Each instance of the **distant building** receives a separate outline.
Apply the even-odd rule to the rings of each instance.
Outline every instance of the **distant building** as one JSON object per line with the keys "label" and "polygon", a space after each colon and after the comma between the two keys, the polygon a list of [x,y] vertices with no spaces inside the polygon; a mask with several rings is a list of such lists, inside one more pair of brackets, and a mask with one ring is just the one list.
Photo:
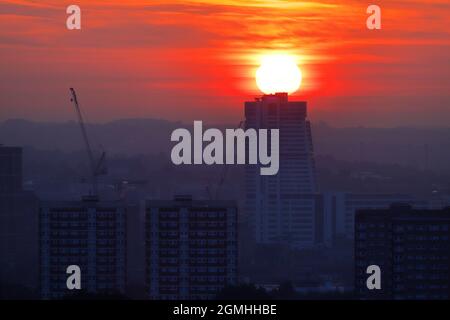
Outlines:
{"label": "distant building", "polygon": [[[355,289],[358,296],[364,299],[450,299],[450,208],[439,210],[416,210],[406,205],[393,205],[390,209],[369,210],[357,210],[355,225]],[[381,290],[368,290],[366,284],[367,277],[366,270],[369,265],[378,265],[381,269]]]}
{"label": "distant building", "polygon": [[323,233],[325,242],[330,243],[337,237],[342,237],[352,240],[354,237],[354,230],[355,212],[360,209],[388,209],[392,203],[406,203],[418,209],[427,209],[430,204],[426,201],[417,199],[411,195],[403,194],[371,193],[350,193],[339,192],[335,193],[323,193],[324,205],[324,228]]}
{"label": "distant building", "polygon": [[280,136],[279,147],[280,168],[277,175],[269,176],[260,175],[258,165],[247,165],[245,174],[246,190],[246,197],[245,212],[252,221],[256,242],[263,244],[286,244],[296,247],[305,247],[313,245],[315,241],[316,218],[314,214],[313,201],[311,197],[302,197],[301,195],[317,193],[317,184],[310,123],[307,119],[307,103],[303,101],[295,102],[289,102],[287,93],[279,93],[274,95],[265,95],[253,102],[245,102],[245,110],[246,128],[263,129],[279,129]]}
{"label": "distant building", "polygon": [[44,299],[55,299],[79,293],[75,290],[67,290],[66,281],[69,275],[65,273],[69,265],[78,265],[81,269],[81,288],[84,293],[101,295],[124,294],[126,283],[126,210],[119,202],[99,202],[95,199],[87,197],[83,201],[42,203],[40,210],[40,274],[41,294]]}
{"label": "distant building", "polygon": [[32,296],[37,293],[38,279],[38,213],[38,201],[34,193],[22,190],[22,148],[18,147],[8,147],[0,145],[0,287],[18,288],[16,290],[25,290],[29,293],[17,292],[6,292],[5,298],[12,297],[23,298]]}
{"label": "distant building", "polygon": [[213,299],[219,291],[228,285],[235,285],[237,281],[237,208],[233,202],[219,201],[195,201],[189,196],[178,196],[172,201],[146,201],[146,258],[148,295],[152,299]]}

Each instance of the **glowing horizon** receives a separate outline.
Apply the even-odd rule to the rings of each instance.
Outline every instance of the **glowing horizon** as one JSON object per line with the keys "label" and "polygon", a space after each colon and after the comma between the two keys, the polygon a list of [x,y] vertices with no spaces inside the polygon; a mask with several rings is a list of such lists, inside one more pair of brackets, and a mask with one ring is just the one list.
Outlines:
{"label": "glowing horizon", "polygon": [[[337,1],[331,0],[295,1],[253,0],[134,0],[125,2],[116,0],[77,0],[82,10],[82,29],[79,33],[65,30],[66,5],[59,0],[43,0],[38,3],[24,0],[5,0],[0,3],[0,57],[0,120],[17,117],[41,120],[65,120],[73,118],[71,112],[60,106],[66,103],[67,87],[76,87],[90,111],[90,118],[99,121],[110,119],[137,117],[156,117],[170,119],[202,119],[234,121],[242,115],[242,102],[260,94],[254,79],[259,63],[257,57],[273,52],[281,52],[297,57],[304,81],[293,95],[315,100],[313,111],[319,120],[382,124],[393,123],[406,124],[402,113],[409,112],[408,122],[420,123],[425,119],[430,123],[442,123],[445,115],[450,116],[449,104],[450,70],[450,27],[448,23],[449,1],[437,0],[409,2],[402,0],[377,2],[382,9],[383,30],[373,32],[365,28],[367,4],[354,0]],[[376,109],[376,116],[367,114]]]}

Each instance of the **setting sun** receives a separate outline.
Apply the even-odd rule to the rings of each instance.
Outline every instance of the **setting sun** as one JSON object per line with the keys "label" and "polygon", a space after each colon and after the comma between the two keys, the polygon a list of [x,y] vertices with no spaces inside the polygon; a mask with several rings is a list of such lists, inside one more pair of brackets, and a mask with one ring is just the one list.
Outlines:
{"label": "setting sun", "polygon": [[262,58],[262,62],[261,65],[256,72],[256,82],[258,87],[263,93],[268,94],[281,93],[281,92],[290,94],[298,90],[300,87],[302,79],[302,75],[301,71],[297,65],[294,57],[289,55],[269,55]]}

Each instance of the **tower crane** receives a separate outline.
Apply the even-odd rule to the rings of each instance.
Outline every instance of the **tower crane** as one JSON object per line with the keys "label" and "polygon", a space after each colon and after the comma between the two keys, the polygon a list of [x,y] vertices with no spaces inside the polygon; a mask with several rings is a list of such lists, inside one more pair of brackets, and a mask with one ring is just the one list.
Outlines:
{"label": "tower crane", "polygon": [[[220,175],[215,192],[214,196],[213,197],[212,191],[209,186],[206,187],[206,191],[209,199],[212,200],[216,200],[219,198],[221,189],[226,179],[228,171],[228,165],[225,165]],[[238,125],[236,129],[243,129],[243,128],[245,124],[245,120],[241,120]]]}
{"label": "tower crane", "polygon": [[106,164],[105,166],[106,158],[106,153],[103,151],[98,161],[95,160],[94,156],[88,137],[84,121],[78,101],[76,93],[74,89],[70,87],[71,100],[75,108],[77,114],[78,120],[85,146],[88,157],[90,169],[91,186],[92,188],[89,196],[98,197],[98,177],[101,175],[106,174]]}

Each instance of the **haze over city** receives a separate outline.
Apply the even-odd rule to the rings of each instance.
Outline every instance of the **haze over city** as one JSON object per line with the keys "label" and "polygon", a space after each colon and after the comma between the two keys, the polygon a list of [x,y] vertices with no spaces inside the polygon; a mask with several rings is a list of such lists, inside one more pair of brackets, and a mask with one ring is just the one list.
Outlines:
{"label": "haze over city", "polygon": [[[448,300],[450,296],[450,27],[448,0],[381,0],[374,2],[355,0],[75,0],[68,3],[58,0],[1,0],[0,5],[0,300],[148,300],[145,309],[160,320],[170,315],[250,317],[309,314],[297,303],[289,304],[294,312],[287,312],[285,300]],[[318,309],[314,303],[312,315],[328,308],[336,316],[336,306]],[[236,300],[252,301],[240,305]]]}

